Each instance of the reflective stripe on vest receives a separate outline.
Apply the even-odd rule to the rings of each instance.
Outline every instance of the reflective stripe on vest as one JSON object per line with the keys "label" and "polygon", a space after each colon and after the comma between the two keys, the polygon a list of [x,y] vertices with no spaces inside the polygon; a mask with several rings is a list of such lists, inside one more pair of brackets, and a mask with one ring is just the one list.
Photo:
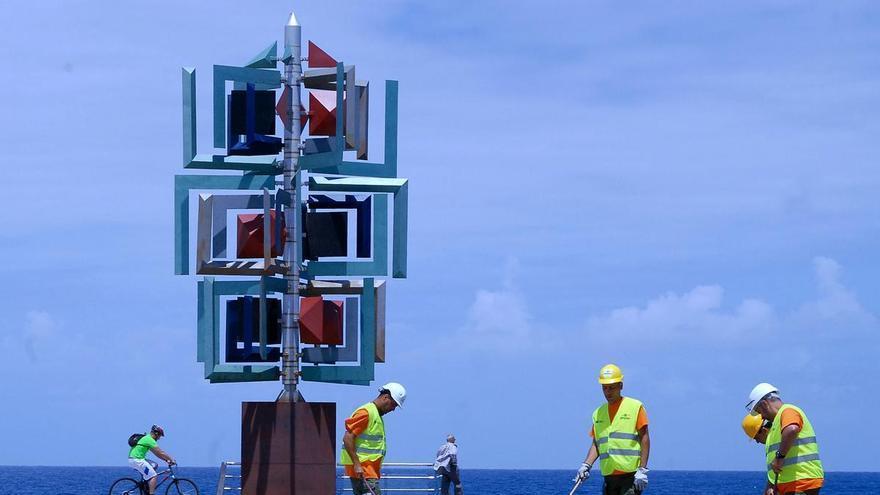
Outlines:
{"label": "reflective stripe on vest", "polygon": [[603,476],[611,475],[615,471],[634,472],[639,468],[641,448],[638,435],[636,431],[637,418],[642,405],[639,401],[624,396],[612,422],[608,412],[608,403],[604,404],[593,413],[593,422],[599,454],[600,466]]}
{"label": "reflective stripe on vest", "polygon": [[[355,451],[360,462],[369,461],[380,461],[385,456],[386,448],[384,422],[374,403],[369,402],[356,410],[350,417],[354,416],[358,410],[363,409],[367,411],[369,419],[368,426],[362,433],[355,437]],[[343,445],[341,453],[341,463],[344,465],[353,465],[353,461],[348,454]]]}
{"label": "reflective stripe on vest", "polygon": [[[796,439],[793,445],[804,445],[814,443],[816,443],[816,436],[807,437],[801,438]],[[766,448],[774,452],[778,450],[780,443],[775,443]]]}
{"label": "reflective stripe on vest", "polygon": [[798,480],[824,478],[824,470],[820,458],[815,433],[809,420],[802,410],[790,404],[785,404],[780,408],[775,417],[766,440],[766,460],[768,471],[768,479],[772,484],[775,479],[775,474],[772,470],[771,465],[775,458],[775,454],[781,443],[781,433],[782,429],[781,420],[783,411],[791,409],[799,413],[803,421],[803,425],[796,439],[783,460],[783,468],[778,478],[778,483],[790,483]]}

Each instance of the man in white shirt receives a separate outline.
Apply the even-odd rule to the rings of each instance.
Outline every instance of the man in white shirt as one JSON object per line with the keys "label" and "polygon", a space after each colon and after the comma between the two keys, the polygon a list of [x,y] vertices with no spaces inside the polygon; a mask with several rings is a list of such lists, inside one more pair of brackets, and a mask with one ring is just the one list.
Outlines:
{"label": "man in white shirt", "polygon": [[441,484],[441,495],[449,495],[449,486],[451,482],[455,488],[455,495],[462,495],[463,493],[459,472],[457,455],[458,449],[454,435],[451,434],[447,436],[447,442],[441,446],[437,453],[433,468],[442,477]]}

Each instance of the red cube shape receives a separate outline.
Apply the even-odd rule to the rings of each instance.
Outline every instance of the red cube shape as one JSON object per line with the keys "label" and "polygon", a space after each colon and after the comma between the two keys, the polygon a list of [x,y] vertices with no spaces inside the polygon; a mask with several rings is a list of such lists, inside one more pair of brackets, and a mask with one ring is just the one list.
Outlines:
{"label": "red cube shape", "polygon": [[[237,218],[237,258],[261,258],[264,256],[263,249],[263,228],[264,214],[240,214]],[[277,257],[282,255],[283,245],[286,240],[286,231],[283,219],[281,221],[281,246],[276,246],[275,237],[275,229],[276,215],[274,210],[270,210],[270,223],[271,257]]]}
{"label": "red cube shape", "polygon": [[324,300],[319,296],[302,298],[300,308],[300,335],[302,343],[309,344],[343,345],[343,301]]}

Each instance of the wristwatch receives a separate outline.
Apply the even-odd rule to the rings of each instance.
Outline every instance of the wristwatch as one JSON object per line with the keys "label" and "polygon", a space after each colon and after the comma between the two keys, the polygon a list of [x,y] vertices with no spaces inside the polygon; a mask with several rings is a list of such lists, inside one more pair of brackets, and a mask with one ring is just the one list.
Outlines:
{"label": "wristwatch", "polygon": [[782,459],[787,455],[779,451],[778,449],[775,454],[775,458],[778,459]]}

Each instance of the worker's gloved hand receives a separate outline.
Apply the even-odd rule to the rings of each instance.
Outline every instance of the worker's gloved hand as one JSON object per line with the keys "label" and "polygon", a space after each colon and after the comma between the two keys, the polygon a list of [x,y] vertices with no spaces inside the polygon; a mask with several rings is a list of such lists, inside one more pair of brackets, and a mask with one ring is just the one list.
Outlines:
{"label": "worker's gloved hand", "polygon": [[649,470],[647,468],[639,467],[634,476],[634,485],[637,491],[641,492],[645,491],[648,485],[648,474]]}
{"label": "worker's gloved hand", "polygon": [[586,481],[590,476],[590,470],[592,466],[585,462],[579,467],[575,480],[578,481]]}

